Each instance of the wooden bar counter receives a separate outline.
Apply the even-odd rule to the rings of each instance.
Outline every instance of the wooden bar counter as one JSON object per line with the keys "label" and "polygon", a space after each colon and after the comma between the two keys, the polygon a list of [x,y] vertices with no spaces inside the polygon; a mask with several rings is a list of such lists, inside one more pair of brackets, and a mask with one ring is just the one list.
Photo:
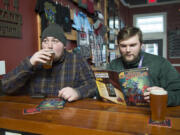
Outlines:
{"label": "wooden bar counter", "polygon": [[70,103],[66,103],[64,109],[56,110],[43,110],[39,113],[30,115],[23,115],[22,110],[28,108],[33,108],[37,106],[43,99],[33,99],[27,96],[0,96],[0,128],[19,131],[23,132],[27,132],[40,134],[47,135],[180,135],[180,106],[176,107],[168,107],[167,116],[166,118],[170,119],[172,123],[172,128],[160,127],[152,126],[148,124],[150,113],[150,109],[147,107],[129,107],[111,103],[107,103],[99,101],[92,99],[85,99],[78,101]]}

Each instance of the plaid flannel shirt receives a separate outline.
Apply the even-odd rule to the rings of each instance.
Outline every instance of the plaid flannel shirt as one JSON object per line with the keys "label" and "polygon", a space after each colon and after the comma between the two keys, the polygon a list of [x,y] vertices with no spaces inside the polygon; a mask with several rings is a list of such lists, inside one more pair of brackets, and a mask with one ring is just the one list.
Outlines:
{"label": "plaid flannel shirt", "polygon": [[25,58],[27,59],[23,60],[21,64],[14,69],[14,70],[3,76],[2,83],[2,90],[6,93],[10,94],[13,93],[18,90],[25,91],[29,90],[28,91],[32,94],[41,93],[52,96],[56,96],[58,95],[58,91],[65,87],[71,87],[75,89],[78,93],[81,99],[82,98],[91,97],[95,95],[97,87],[96,86],[95,79],[92,71],[87,62],[79,55],[71,53],[65,51],[65,52],[62,58],[58,61],[54,63],[52,69],[45,69],[40,65],[33,67],[30,62],[30,58]]}

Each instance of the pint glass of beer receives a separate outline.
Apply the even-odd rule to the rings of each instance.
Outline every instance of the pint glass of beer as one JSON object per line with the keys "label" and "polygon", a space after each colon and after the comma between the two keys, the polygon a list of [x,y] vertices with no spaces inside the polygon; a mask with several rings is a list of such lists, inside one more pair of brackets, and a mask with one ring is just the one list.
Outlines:
{"label": "pint glass of beer", "polygon": [[151,117],[152,121],[159,122],[163,122],[165,120],[167,105],[167,100],[168,94],[167,96],[167,91],[163,90],[152,90],[150,93],[150,103],[151,113]]}
{"label": "pint glass of beer", "polygon": [[51,58],[48,62],[47,60],[47,64],[46,62],[43,66],[45,69],[49,69],[52,68],[52,64],[54,59],[54,56],[55,54],[53,50],[50,50],[49,53],[51,54],[50,58]]}

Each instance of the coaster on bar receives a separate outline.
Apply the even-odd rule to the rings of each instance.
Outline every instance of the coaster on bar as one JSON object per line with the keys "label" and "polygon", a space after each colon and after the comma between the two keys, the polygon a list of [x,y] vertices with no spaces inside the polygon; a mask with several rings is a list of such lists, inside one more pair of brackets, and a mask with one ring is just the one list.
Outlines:
{"label": "coaster on bar", "polygon": [[152,121],[151,117],[148,122],[149,125],[153,126],[166,127],[171,128],[172,127],[171,124],[171,120],[169,119],[167,119],[162,122]]}
{"label": "coaster on bar", "polygon": [[23,109],[23,115],[31,114],[40,113],[40,108],[31,108],[27,109]]}

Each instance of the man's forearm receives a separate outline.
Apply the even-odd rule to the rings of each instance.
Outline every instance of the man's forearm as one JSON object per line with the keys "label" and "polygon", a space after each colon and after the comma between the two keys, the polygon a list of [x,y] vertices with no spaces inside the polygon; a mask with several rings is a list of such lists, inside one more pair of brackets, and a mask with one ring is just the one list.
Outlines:
{"label": "man's forearm", "polygon": [[25,59],[23,62],[12,71],[3,76],[2,81],[2,91],[5,93],[10,94],[14,92],[23,86],[30,77],[32,73],[32,69],[31,71],[32,65],[30,65],[29,60],[30,59]]}
{"label": "man's forearm", "polygon": [[86,81],[84,84],[77,88],[76,89],[80,95],[80,99],[84,98],[89,97],[95,96],[97,88],[96,84],[94,79],[89,79],[91,80]]}

